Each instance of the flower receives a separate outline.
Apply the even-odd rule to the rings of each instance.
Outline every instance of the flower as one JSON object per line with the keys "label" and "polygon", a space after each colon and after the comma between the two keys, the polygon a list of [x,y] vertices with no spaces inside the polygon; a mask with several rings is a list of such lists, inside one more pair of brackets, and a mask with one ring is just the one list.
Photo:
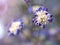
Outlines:
{"label": "flower", "polygon": [[52,28],[48,30],[48,35],[53,36],[60,33],[60,29],[56,27]]}
{"label": "flower", "polygon": [[33,1],[31,0],[24,0],[26,3],[27,4],[31,3]]}
{"label": "flower", "polygon": [[19,20],[15,21],[13,21],[10,25],[8,29],[9,35],[18,35],[20,31],[21,31],[23,26],[23,22]]}
{"label": "flower", "polygon": [[48,11],[48,9],[42,6],[39,6],[41,7],[34,12],[33,10],[34,14],[33,23],[34,21],[35,25],[40,26],[44,28],[46,27],[44,26],[50,22],[52,22],[53,18],[52,19],[53,14],[52,16]]}
{"label": "flower", "polygon": [[37,11],[35,10],[37,10],[41,7],[38,5],[33,5],[28,7],[28,11],[29,13],[33,13]]}

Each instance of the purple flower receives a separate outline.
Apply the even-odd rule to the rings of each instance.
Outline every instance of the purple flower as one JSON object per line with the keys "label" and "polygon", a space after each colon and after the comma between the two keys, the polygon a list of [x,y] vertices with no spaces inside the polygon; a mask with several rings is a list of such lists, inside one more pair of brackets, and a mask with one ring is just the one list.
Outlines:
{"label": "purple flower", "polygon": [[18,35],[21,30],[22,30],[23,26],[23,22],[21,20],[17,20],[12,22],[11,23],[8,29],[8,34],[11,35]]}
{"label": "purple flower", "polygon": [[[42,6],[40,6],[39,9],[35,10],[34,14],[33,23],[34,21],[35,25],[40,26],[44,28],[46,27],[44,26],[50,22],[52,22],[53,18],[51,17],[53,17],[48,11],[48,9]],[[35,6],[35,8],[36,8],[36,7]]]}
{"label": "purple flower", "polygon": [[33,1],[31,0],[24,0],[26,3],[27,4],[31,3]]}

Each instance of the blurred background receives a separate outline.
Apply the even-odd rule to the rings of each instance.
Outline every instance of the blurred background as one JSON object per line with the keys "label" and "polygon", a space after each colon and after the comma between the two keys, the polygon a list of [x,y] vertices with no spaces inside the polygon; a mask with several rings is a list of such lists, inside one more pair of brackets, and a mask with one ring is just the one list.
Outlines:
{"label": "blurred background", "polygon": [[[0,45],[60,45],[60,0],[31,0],[31,3],[30,1],[28,5],[24,0],[0,0]],[[49,12],[53,15],[53,22],[48,24],[47,24],[45,29],[41,29],[40,27],[36,27],[32,22],[31,20],[32,20],[33,15],[28,12],[28,8],[30,4],[31,6],[33,4],[42,5],[48,8]],[[21,33],[17,36],[8,36],[8,34],[7,29],[8,31],[7,27],[9,26],[7,26],[12,20],[21,18],[21,16],[24,22],[24,27],[22,31],[23,32],[19,32]]]}

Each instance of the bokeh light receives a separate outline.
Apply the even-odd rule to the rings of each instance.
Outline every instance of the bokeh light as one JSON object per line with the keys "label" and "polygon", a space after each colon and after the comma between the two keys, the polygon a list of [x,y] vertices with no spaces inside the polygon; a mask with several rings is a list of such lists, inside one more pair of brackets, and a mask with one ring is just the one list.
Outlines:
{"label": "bokeh light", "polygon": [[4,36],[4,28],[2,23],[0,21],[0,38],[1,40]]}

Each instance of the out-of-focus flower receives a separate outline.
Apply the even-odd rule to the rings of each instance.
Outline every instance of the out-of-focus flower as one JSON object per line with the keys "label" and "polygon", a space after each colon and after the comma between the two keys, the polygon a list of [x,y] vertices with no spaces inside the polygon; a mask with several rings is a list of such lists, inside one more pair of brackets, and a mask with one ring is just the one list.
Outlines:
{"label": "out-of-focus flower", "polygon": [[1,15],[6,12],[8,5],[7,4],[7,0],[0,0],[0,15]]}
{"label": "out-of-focus flower", "polygon": [[27,3],[31,2],[31,0],[23,0]]}
{"label": "out-of-focus flower", "polygon": [[33,22],[36,24],[34,25],[40,26],[44,28],[46,27],[44,26],[50,22],[52,22],[53,18],[52,20],[52,16],[48,11],[48,9],[42,6],[38,7],[40,6],[35,6],[37,7],[32,7],[32,9],[31,9],[34,15]]}
{"label": "out-of-focus flower", "polygon": [[60,31],[58,28],[52,28],[48,30],[48,33],[51,37],[52,36],[59,33]]}
{"label": "out-of-focus flower", "polygon": [[28,12],[31,13],[35,13],[36,11],[37,10],[41,7],[38,5],[33,6],[35,5],[32,6],[29,6],[28,8]]}
{"label": "out-of-focus flower", "polygon": [[23,22],[20,20],[15,21],[11,22],[11,23],[8,29],[9,35],[15,35],[19,34],[19,33],[21,30],[23,26]]}

